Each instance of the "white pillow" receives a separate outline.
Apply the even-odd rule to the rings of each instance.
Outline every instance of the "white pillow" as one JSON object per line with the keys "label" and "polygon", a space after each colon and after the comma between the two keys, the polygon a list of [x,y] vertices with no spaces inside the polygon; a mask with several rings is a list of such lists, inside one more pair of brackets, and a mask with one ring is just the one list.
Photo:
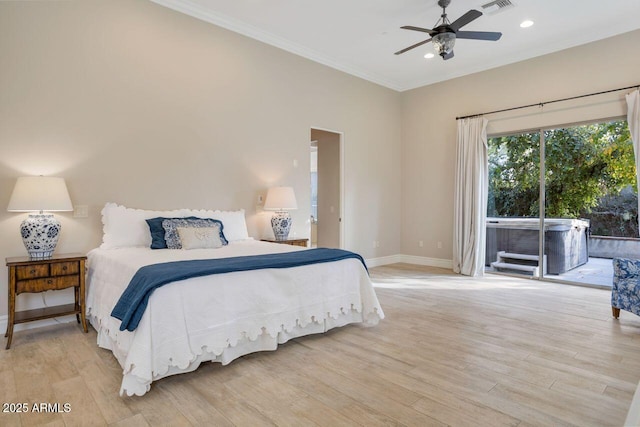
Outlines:
{"label": "white pillow", "polygon": [[233,241],[249,239],[245,216],[244,208],[236,211],[227,211],[195,210],[190,210],[190,215],[186,216],[194,216],[200,218],[209,218],[221,221],[223,225],[223,233],[225,237],[229,242]]}
{"label": "white pillow", "polygon": [[191,249],[218,248],[223,246],[220,236],[220,232],[219,225],[215,227],[178,227],[177,230],[181,243],[182,249],[187,250]]}
{"label": "white pillow", "polygon": [[168,211],[154,211],[128,208],[112,203],[107,203],[102,211],[103,233],[103,242],[100,248],[105,249],[111,249],[125,247],[150,247],[151,243],[151,236],[148,225],[145,220],[156,217],[184,217],[189,216],[188,210],[183,209]]}
{"label": "white pillow", "polygon": [[223,233],[228,241],[249,239],[243,209],[236,211],[219,211],[182,209],[167,211],[156,211],[127,208],[113,203],[107,203],[102,211],[103,233],[103,242],[99,248],[106,249],[125,247],[151,247],[151,237],[149,228],[145,220],[156,217],[179,218],[191,216],[202,218],[210,218],[220,220],[223,224]]}

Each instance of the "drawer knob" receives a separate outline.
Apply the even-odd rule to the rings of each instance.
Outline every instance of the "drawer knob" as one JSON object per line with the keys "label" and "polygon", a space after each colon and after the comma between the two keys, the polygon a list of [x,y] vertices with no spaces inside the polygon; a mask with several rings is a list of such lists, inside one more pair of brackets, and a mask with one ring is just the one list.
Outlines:
{"label": "drawer knob", "polygon": [[29,274],[34,275],[36,274],[36,270],[35,269],[31,269],[29,273]]}
{"label": "drawer knob", "polygon": [[68,270],[67,269],[67,266],[63,266],[62,269],[64,271]]}
{"label": "drawer knob", "polygon": [[48,279],[47,282],[47,284],[52,284],[53,282],[53,280],[52,279]]}

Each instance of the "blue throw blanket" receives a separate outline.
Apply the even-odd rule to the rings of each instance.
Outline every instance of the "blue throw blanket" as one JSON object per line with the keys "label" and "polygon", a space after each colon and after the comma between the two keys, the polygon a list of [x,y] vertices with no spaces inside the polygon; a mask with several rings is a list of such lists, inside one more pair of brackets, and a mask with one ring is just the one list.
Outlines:
{"label": "blue throw blanket", "polygon": [[283,253],[215,259],[210,259],[179,261],[156,264],[141,267],[134,276],[112,311],[110,315],[122,321],[119,329],[133,331],[138,325],[147,306],[150,295],[157,288],[169,283],[195,277],[240,271],[276,268],[287,268],[313,264],[330,262],[352,258],[360,260],[366,270],[366,265],[360,254],[338,249],[317,248],[308,250]]}

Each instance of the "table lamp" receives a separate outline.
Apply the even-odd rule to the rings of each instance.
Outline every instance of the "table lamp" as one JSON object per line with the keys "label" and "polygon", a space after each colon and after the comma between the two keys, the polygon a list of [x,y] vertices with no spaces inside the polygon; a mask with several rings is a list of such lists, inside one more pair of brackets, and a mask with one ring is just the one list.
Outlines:
{"label": "table lamp", "polygon": [[64,179],[57,177],[30,176],[18,178],[14,188],[7,208],[8,212],[40,212],[36,214],[30,214],[21,224],[21,233],[25,247],[32,259],[44,259],[52,256],[58,241],[61,225],[51,214],[44,214],[43,212],[73,211],[73,207],[67,189]]}
{"label": "table lamp", "polygon": [[271,223],[275,239],[278,240],[286,240],[289,233],[292,221],[288,211],[297,209],[297,203],[294,192],[292,187],[273,187],[268,190],[264,206],[264,210],[271,210],[276,211],[271,219]]}

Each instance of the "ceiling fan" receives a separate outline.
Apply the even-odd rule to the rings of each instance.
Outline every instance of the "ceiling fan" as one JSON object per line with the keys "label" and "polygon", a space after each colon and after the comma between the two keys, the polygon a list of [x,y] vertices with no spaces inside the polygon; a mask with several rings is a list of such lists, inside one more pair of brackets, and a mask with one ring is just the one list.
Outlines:
{"label": "ceiling fan", "polygon": [[433,29],[422,28],[413,26],[404,26],[400,28],[427,33],[432,37],[394,53],[397,55],[404,53],[410,50],[432,41],[434,45],[435,50],[444,60],[448,60],[454,56],[453,49],[456,39],[469,39],[495,41],[499,40],[503,33],[497,32],[469,31],[459,31],[459,29],[481,16],[482,12],[472,9],[456,20],[452,23],[447,19],[446,9],[452,0],[439,0],[438,4],[443,10],[441,17],[438,21]]}

